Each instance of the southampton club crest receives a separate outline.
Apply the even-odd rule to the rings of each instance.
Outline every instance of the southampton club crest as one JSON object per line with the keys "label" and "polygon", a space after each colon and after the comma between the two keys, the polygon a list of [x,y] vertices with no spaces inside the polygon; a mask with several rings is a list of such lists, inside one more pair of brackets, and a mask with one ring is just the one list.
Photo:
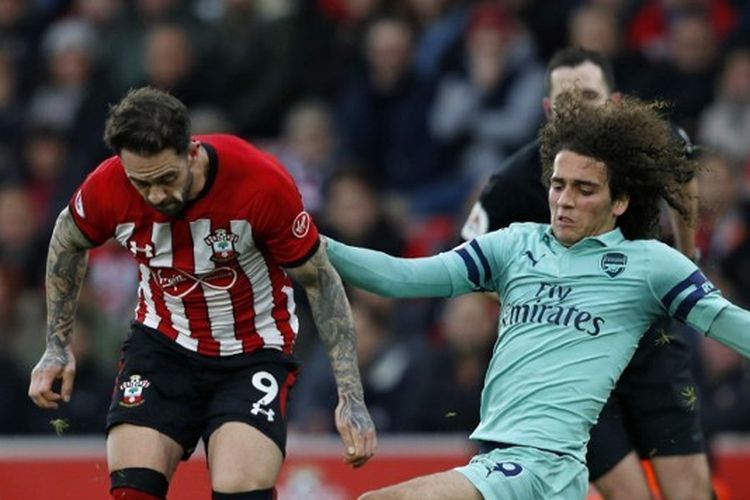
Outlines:
{"label": "southampton club crest", "polygon": [[602,256],[601,263],[601,268],[610,278],[614,278],[622,273],[626,268],[628,259],[625,254],[617,252],[610,252]]}
{"label": "southampton club crest", "polygon": [[119,403],[120,405],[128,408],[138,406],[144,403],[143,391],[150,386],[150,382],[146,379],[144,379],[138,374],[134,374],[130,376],[129,380],[120,384],[120,388],[123,392],[122,398]]}
{"label": "southampton club crest", "polygon": [[224,263],[232,260],[238,255],[233,245],[238,241],[239,236],[225,229],[217,229],[208,236],[204,238],[204,242],[212,248],[213,253],[211,260],[217,263]]}

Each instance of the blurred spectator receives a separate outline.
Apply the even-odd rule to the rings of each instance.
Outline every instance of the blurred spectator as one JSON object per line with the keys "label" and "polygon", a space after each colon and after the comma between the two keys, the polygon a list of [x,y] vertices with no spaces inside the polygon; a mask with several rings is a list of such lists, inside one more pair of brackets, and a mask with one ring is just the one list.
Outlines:
{"label": "blurred spectator", "polygon": [[[580,5],[583,0],[558,0],[552,1],[530,0],[503,0],[497,3],[502,4],[509,12],[522,21],[529,30],[535,41],[539,56],[546,60],[552,56],[558,49],[566,46],[566,26],[572,10]],[[617,2],[622,0],[604,0]]]}
{"label": "blurred spectator", "polygon": [[298,29],[301,23],[297,3],[290,0],[277,0],[273,2],[266,2],[247,0],[233,0],[226,3],[227,8],[219,27],[222,33],[219,50],[227,71],[227,110],[240,135],[247,137],[270,137],[278,134],[285,109],[297,96],[300,90],[298,84],[304,62],[300,57],[300,37],[303,32]]}
{"label": "blurred spectator", "polygon": [[[544,70],[535,56],[533,41],[519,23],[498,6],[487,2],[474,7],[466,35],[465,66],[461,73],[448,75],[440,81],[437,95],[430,116],[430,126],[432,133],[441,146],[442,161],[450,163],[450,167],[456,174],[477,181],[487,177],[509,153],[533,137],[543,117],[542,108],[538,105],[544,94]],[[465,199],[467,192],[463,192],[461,200]]]}
{"label": "blurred spectator", "polygon": [[431,353],[427,370],[430,375],[423,393],[419,395],[419,412],[415,427],[411,430],[417,432],[472,432],[479,421],[480,398],[486,369],[492,353],[492,346],[497,336],[497,304],[481,294],[473,294],[456,298],[446,302],[440,323],[440,329],[444,344]]}
{"label": "blurred spectator", "polygon": [[622,39],[622,32],[617,14],[613,7],[600,3],[586,3],[571,13],[568,24],[568,45],[575,47],[580,47],[597,52],[611,62],[615,75],[615,80],[618,84],[618,90],[626,93],[630,92],[633,80],[647,63],[640,53],[629,49],[624,46]]}
{"label": "blurred spectator", "polygon": [[107,74],[98,70],[96,62],[97,35],[88,23],[79,18],[68,18],[54,23],[45,34],[42,45],[47,70],[45,77],[34,90],[29,103],[28,125],[55,127],[70,138],[76,138],[71,143],[70,159],[65,177],[69,191],[82,179],[85,168],[91,168],[91,163],[100,161],[106,153],[101,139],[107,107],[111,94]]}
{"label": "blurred spectator", "polygon": [[425,182],[434,178],[434,150],[428,136],[425,117],[431,101],[431,93],[415,76],[412,69],[413,32],[405,21],[391,17],[384,17],[373,22],[367,29],[365,53],[367,67],[364,72],[353,72],[353,76],[343,88],[342,98],[339,102],[340,118],[339,128],[345,153],[353,157],[355,161],[365,166],[371,178],[378,181],[380,187],[387,193],[395,192],[405,195]]}
{"label": "blurred spectator", "polygon": [[68,187],[64,179],[66,164],[68,157],[68,145],[64,135],[54,128],[47,126],[38,126],[28,130],[24,139],[23,154],[23,160],[24,169],[23,184],[32,204],[35,221],[34,227],[46,232],[51,230],[59,212],[66,204],[70,193],[62,190]]}
{"label": "blurred spectator", "polygon": [[180,24],[156,23],[147,30],[144,42],[144,65],[145,79],[141,84],[151,86],[168,91],[183,101],[188,108],[192,108],[202,104],[210,104],[218,99],[215,77],[215,73],[202,67],[198,58],[200,53],[192,44],[189,30]]}
{"label": "blurred spectator", "polygon": [[716,35],[709,21],[699,11],[690,11],[676,16],[669,25],[668,40],[668,52],[665,60],[657,63],[648,71],[642,71],[634,86],[634,90],[641,97],[647,99],[664,99],[672,104],[672,118],[688,132],[691,136],[695,136],[696,122],[701,112],[711,101],[713,97],[716,58],[718,54]]}
{"label": "blurred spectator", "polygon": [[337,134],[331,109],[323,101],[303,101],[294,106],[285,117],[282,135],[277,148],[273,151],[293,177],[301,193],[306,210],[314,214],[318,213],[322,206],[322,193],[325,180],[333,172],[336,161]]}
{"label": "blurred spectator", "polygon": [[449,54],[460,42],[466,26],[471,10],[467,2],[456,0],[408,0],[405,2],[407,10],[415,22],[417,35],[414,46],[413,66],[416,76],[422,80],[434,80],[442,76],[446,69]]}
{"label": "blurred spectator", "polygon": [[45,19],[35,15],[33,0],[0,0],[0,41],[19,71],[20,88],[21,92],[32,88],[36,82],[39,56],[38,51],[39,41],[43,31]]}
{"label": "blurred spectator", "polygon": [[12,58],[8,46],[0,44],[0,184],[19,175],[17,163],[18,155],[17,147],[20,142],[22,128],[25,111],[19,100],[19,82],[17,74],[17,69]]}
{"label": "blurred spectator", "polygon": [[[113,27],[107,38],[107,51],[105,55],[105,64],[112,88],[117,97],[146,79],[144,58],[146,37],[148,32],[154,25],[162,23],[182,25],[189,30],[191,43],[201,52],[207,51],[213,38],[214,33],[190,13],[185,1],[177,0],[135,0],[124,2],[125,8],[115,7],[114,14]],[[110,10],[106,14],[113,14]]]}
{"label": "blurred spectator", "polygon": [[702,258],[702,267],[713,266],[729,252],[739,244],[742,231],[738,211],[737,213],[742,185],[736,181],[740,176],[739,168],[727,158],[716,154],[705,154],[700,159],[702,168],[698,176],[700,201],[699,210],[699,223],[696,236],[696,243],[701,252]]}
{"label": "blurred spectator", "polygon": [[[402,432],[415,429],[414,417],[421,402],[414,396],[430,374],[425,368],[422,355],[423,349],[409,341],[396,338],[389,329],[388,318],[381,317],[360,303],[352,302],[352,312],[358,341],[357,352],[367,406],[379,432]],[[335,407],[337,399],[336,388],[325,349],[320,348],[309,361],[290,401],[292,426],[303,432],[331,432],[335,430],[331,409]]]}
{"label": "blurred spectator", "polygon": [[723,70],[720,76],[716,100],[705,110],[700,119],[698,137],[702,145],[713,148],[737,162],[743,162],[750,159],[750,95],[750,49],[744,48],[734,50],[727,55]]}
{"label": "blurred spectator", "polygon": [[669,33],[672,29],[670,23],[686,11],[694,11],[708,22],[712,32],[722,39],[729,35],[738,20],[730,0],[647,0],[642,2],[636,3],[637,9],[632,15],[628,23],[627,41],[630,47],[648,54],[655,59],[664,56],[664,52],[673,51],[667,46],[672,44]]}
{"label": "blurred spectator", "polygon": [[701,406],[700,413],[707,439],[709,439],[719,432],[745,432],[750,431],[750,374],[746,361],[738,354],[710,338],[700,337],[699,342],[700,368],[698,378]]}
{"label": "blurred spectator", "polygon": [[12,186],[0,187],[0,261],[9,265],[22,277],[21,286],[32,286],[40,284],[44,273],[44,263],[46,248],[46,242],[43,235],[39,234],[34,214],[34,210],[30,197],[20,186]]}
{"label": "blurred spectator", "polygon": [[19,368],[17,361],[13,356],[15,352],[14,344],[18,336],[29,332],[22,332],[20,323],[23,319],[17,306],[19,294],[18,283],[9,267],[0,262],[0,399],[3,403],[0,407],[0,434],[13,434],[22,431],[24,427],[24,414],[18,409],[25,405],[26,384],[25,375]]}
{"label": "blurred spectator", "polygon": [[354,170],[342,170],[337,172],[329,179],[325,189],[323,210],[319,223],[322,233],[348,244],[375,249],[394,255],[401,255],[404,243],[398,227],[392,222],[386,213],[376,189],[361,172]]}
{"label": "blurred spectator", "polygon": [[202,134],[225,133],[235,134],[235,127],[230,118],[228,113],[222,108],[217,106],[199,106],[189,110],[192,133],[197,135]]}
{"label": "blurred spectator", "polygon": [[42,46],[46,62],[46,77],[31,97],[29,121],[33,124],[43,124],[56,127],[61,130],[73,131],[77,116],[89,91],[96,58],[94,53],[97,43],[96,34],[88,24],[79,19],[67,19],[54,23],[45,34]]}

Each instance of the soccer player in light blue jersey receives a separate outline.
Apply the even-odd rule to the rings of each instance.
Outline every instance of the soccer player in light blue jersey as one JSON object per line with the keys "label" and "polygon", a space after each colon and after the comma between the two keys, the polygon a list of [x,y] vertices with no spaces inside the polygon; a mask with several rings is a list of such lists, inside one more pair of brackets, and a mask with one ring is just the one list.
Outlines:
{"label": "soccer player in light blue jersey", "polygon": [[451,297],[475,291],[498,291],[503,306],[497,340],[485,380],[478,426],[470,437],[480,444],[480,452],[464,467],[419,478],[363,495],[362,499],[583,499],[588,487],[585,454],[589,431],[636,347],[640,336],[657,319],[668,314],[746,355],[750,355],[750,313],[728,302],[687,257],[654,239],[661,198],[683,215],[690,213],[678,187],[693,175],[695,166],[672,140],[668,124],[660,118],[657,107],[631,98],[596,109],[579,105],[579,95],[563,95],[555,105],[555,117],[541,131],[541,156],[545,180],[549,184],[550,224],[523,223],[481,236],[449,252],[423,259],[400,259],[328,240],[329,257],[345,281],[382,295],[394,297]]}

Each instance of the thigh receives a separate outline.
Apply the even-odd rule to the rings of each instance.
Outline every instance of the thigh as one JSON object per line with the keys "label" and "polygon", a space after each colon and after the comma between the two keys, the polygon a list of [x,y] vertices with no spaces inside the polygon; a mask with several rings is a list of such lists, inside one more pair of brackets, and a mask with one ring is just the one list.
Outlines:
{"label": "thigh", "polygon": [[613,393],[601,411],[596,423],[590,432],[590,440],[588,444],[586,459],[591,481],[597,482],[602,477],[611,472],[634,448],[627,429],[624,415],[617,395]]}
{"label": "thigh", "polygon": [[217,429],[228,422],[240,422],[256,429],[276,445],[283,456],[285,452],[287,433],[287,423],[286,406],[288,394],[296,379],[297,373],[296,366],[283,363],[260,363],[233,369],[221,373],[214,381],[212,397],[208,405],[206,417],[207,422],[203,440],[209,443]]}
{"label": "thigh", "polygon": [[219,492],[228,493],[267,489],[274,487],[283,459],[281,451],[273,441],[257,429],[241,422],[228,422],[223,424],[211,434],[207,447],[208,460],[212,489]]}
{"label": "thigh", "polygon": [[688,499],[695,500],[708,500],[712,498],[712,493],[708,461],[705,454],[684,455],[661,457],[655,457],[651,460],[664,500],[670,500]]}
{"label": "thigh", "polygon": [[482,500],[483,496],[480,492],[464,474],[454,470],[434,474],[417,478],[365,494],[358,500],[421,500],[425,499],[444,500]]}
{"label": "thigh", "polygon": [[129,424],[120,424],[109,430],[106,442],[108,467],[110,472],[128,468],[148,468],[162,473],[166,478],[170,480],[184,452],[183,448],[171,438],[153,429]]}
{"label": "thigh", "polygon": [[533,448],[520,446],[497,448],[489,452],[474,456],[468,465],[455,469],[470,481],[486,500],[534,500],[544,498],[554,498],[558,500],[574,499],[579,500],[585,496],[588,486],[588,475],[584,465],[572,458]]}
{"label": "thigh", "polygon": [[640,460],[635,452],[630,452],[603,475],[595,479],[592,479],[599,491],[606,500],[649,500],[652,498],[649,489],[648,483],[640,463]]}
{"label": "thigh", "polygon": [[184,452],[183,458],[187,459],[192,452],[201,434],[205,401],[195,391],[195,370],[191,369],[188,359],[151,338],[144,332],[135,329],[124,345],[120,361],[120,365],[107,418],[108,434],[120,425],[129,424],[134,427],[149,428],[177,442]]}

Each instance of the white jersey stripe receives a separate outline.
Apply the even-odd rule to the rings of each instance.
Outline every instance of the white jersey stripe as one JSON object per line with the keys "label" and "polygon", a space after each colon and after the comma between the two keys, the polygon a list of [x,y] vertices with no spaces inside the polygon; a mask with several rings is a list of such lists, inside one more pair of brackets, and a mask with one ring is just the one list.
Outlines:
{"label": "white jersey stripe", "polygon": [[[262,337],[266,348],[283,349],[284,343],[283,336],[276,326],[276,322],[272,315],[274,306],[271,281],[267,265],[263,255],[258,251],[248,253],[248,255],[240,255],[240,263],[243,270],[250,281],[253,291],[254,307],[256,314],[254,319],[256,332]],[[230,221],[232,233],[239,235],[239,244],[241,248],[250,248],[254,247],[252,240],[252,229],[248,221]]]}
{"label": "white jersey stripe", "polygon": [[149,262],[150,268],[169,268],[173,266],[172,238],[171,227],[171,223],[154,223],[152,229],[152,234],[151,239],[155,248],[154,255]]}
{"label": "white jersey stripe", "polygon": [[128,240],[132,237],[135,227],[135,223],[130,222],[128,223],[122,223],[117,225],[115,229],[115,240],[122,246],[128,249]]}
{"label": "white jersey stripe", "polygon": [[139,268],[141,279],[139,286],[146,308],[144,323],[144,325],[154,329],[158,329],[160,319],[156,311],[151,288],[150,281],[151,271],[145,264],[139,264]]}
{"label": "white jersey stripe", "polygon": [[[232,302],[229,292],[221,287],[213,286],[206,282],[200,281],[206,305],[211,334],[214,339],[219,342],[219,349],[221,356],[242,353],[242,342],[235,337],[235,320]],[[217,268],[216,263],[212,260],[214,248],[203,239],[212,233],[211,221],[207,219],[198,219],[190,223],[190,230],[193,242],[193,248],[195,275],[199,278],[213,272],[218,272],[224,270],[224,266]],[[225,272],[236,275],[236,271],[227,265]]]}

